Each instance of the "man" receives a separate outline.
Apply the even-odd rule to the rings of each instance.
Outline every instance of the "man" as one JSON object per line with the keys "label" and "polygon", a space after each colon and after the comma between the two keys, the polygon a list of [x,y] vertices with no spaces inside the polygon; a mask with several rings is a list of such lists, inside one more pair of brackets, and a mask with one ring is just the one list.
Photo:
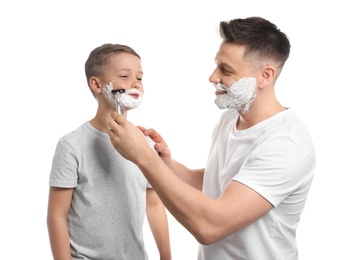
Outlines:
{"label": "man", "polygon": [[[287,260],[298,259],[298,252],[296,244],[296,231],[312,181],[315,169],[315,151],[310,136],[305,127],[293,110],[282,105],[275,96],[275,83],[281,72],[290,52],[290,44],[287,36],[278,29],[276,25],[260,17],[251,17],[220,23],[220,34],[223,39],[216,57],[217,66],[210,78],[216,89],[216,103],[221,109],[225,109],[214,129],[208,161],[205,169],[192,170],[172,159],[167,145],[161,136],[154,130],[138,129],[122,117],[114,113],[108,134],[114,147],[126,158],[136,163],[172,214],[201,244],[199,250],[199,259],[209,260],[220,259]],[[156,142],[155,148],[159,153],[159,158],[148,146],[140,130]]]}

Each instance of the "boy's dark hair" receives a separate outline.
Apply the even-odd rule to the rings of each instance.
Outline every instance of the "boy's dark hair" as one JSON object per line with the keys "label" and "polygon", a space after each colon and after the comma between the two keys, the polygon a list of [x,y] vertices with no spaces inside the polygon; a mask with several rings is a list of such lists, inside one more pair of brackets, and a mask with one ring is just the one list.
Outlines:
{"label": "boy's dark hair", "polygon": [[[141,59],[134,49],[126,45],[106,43],[92,50],[85,64],[85,72],[88,85],[89,85],[89,79],[94,76],[102,78],[104,75],[105,67],[109,62],[110,56],[120,53],[128,53],[134,55],[140,59]],[[95,97],[95,93],[92,91],[93,96]]]}
{"label": "boy's dark hair", "polygon": [[261,17],[250,17],[243,19],[234,19],[230,21],[224,21],[220,22],[220,34],[225,42],[234,43],[245,46],[245,57],[249,58],[253,58],[261,60],[270,59],[278,63],[278,68],[282,68],[289,56],[290,52],[290,43],[288,37],[284,33],[280,31],[276,25]]}

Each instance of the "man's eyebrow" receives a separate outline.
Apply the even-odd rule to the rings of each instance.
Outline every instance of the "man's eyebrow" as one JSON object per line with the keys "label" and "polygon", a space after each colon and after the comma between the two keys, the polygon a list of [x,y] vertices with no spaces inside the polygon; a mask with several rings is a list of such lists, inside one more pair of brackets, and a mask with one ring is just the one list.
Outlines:
{"label": "man's eyebrow", "polygon": [[222,65],[220,66],[224,66],[232,68],[232,67],[229,63],[222,61],[221,62],[218,58],[218,56],[217,54],[215,58],[214,56],[214,61],[218,66]]}
{"label": "man's eyebrow", "polygon": [[228,68],[233,70],[234,68],[231,66],[232,65],[226,62],[216,60],[217,65],[223,67]]}

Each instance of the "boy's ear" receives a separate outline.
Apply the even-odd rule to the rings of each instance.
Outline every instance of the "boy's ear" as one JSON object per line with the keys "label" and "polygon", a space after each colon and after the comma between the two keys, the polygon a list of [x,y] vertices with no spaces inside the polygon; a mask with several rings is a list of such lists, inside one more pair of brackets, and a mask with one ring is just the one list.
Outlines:
{"label": "boy's ear", "polygon": [[96,94],[100,94],[102,92],[102,88],[103,86],[101,84],[101,80],[100,82],[99,78],[95,77],[91,77],[89,80],[89,86],[94,93]]}

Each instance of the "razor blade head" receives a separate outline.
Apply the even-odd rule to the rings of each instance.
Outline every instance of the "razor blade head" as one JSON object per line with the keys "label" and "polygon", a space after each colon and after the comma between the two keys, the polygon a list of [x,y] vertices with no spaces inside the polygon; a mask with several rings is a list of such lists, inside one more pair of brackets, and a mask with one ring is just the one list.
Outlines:
{"label": "razor blade head", "polygon": [[120,94],[125,93],[126,90],[124,89],[113,89],[115,90],[111,90],[111,93],[115,95],[117,93],[122,93]]}

